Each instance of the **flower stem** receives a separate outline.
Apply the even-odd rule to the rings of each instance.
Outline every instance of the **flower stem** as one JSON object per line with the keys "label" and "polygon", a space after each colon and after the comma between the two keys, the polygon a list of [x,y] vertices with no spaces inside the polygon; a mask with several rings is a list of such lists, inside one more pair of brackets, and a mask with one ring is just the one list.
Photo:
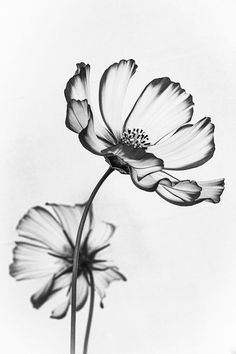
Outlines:
{"label": "flower stem", "polygon": [[72,288],[71,311],[71,326],[70,349],[70,354],[75,354],[75,343],[76,321],[76,286],[78,273],[79,261],[79,255],[81,239],[86,219],[93,200],[96,194],[100,187],[109,175],[113,172],[113,168],[109,167],[109,168],[99,181],[92,192],[86,205],[82,215],[77,234],[74,252],[73,262],[72,283]]}
{"label": "flower stem", "polygon": [[94,293],[95,291],[93,274],[91,270],[89,268],[88,271],[90,279],[90,301],[88,319],[87,324],[85,337],[83,350],[83,354],[87,354],[89,338],[92,321],[94,305]]}

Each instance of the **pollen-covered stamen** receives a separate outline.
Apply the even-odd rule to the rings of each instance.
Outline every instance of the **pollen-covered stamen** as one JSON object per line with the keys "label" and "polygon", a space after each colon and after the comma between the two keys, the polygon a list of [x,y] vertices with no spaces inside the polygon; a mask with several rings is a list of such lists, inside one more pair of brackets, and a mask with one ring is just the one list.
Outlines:
{"label": "pollen-covered stamen", "polygon": [[148,136],[143,129],[135,128],[131,129],[126,129],[123,133],[121,137],[121,143],[125,145],[134,147],[135,148],[147,148],[150,144]]}

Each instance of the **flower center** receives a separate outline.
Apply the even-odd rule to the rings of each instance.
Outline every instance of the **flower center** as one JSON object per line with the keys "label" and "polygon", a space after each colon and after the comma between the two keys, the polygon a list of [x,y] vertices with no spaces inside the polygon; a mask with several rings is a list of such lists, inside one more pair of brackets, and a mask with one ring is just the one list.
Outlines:
{"label": "flower center", "polygon": [[121,137],[121,143],[124,145],[131,146],[134,148],[147,148],[150,144],[150,142],[148,136],[143,129],[135,128],[131,129],[126,129],[123,133]]}
{"label": "flower center", "polygon": [[79,267],[82,271],[84,269],[92,263],[92,258],[91,260],[89,254],[81,252],[80,251],[79,260]]}

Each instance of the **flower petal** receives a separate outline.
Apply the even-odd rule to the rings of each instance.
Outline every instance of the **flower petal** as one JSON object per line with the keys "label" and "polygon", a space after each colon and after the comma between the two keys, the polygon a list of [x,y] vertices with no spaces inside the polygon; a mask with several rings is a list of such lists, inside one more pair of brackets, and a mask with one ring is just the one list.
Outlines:
{"label": "flower petal", "polygon": [[38,291],[31,296],[31,302],[34,308],[38,309],[39,308],[47,301],[52,294],[52,289],[54,284],[55,278],[54,276],[53,276],[49,278],[49,279]]}
{"label": "flower petal", "polygon": [[168,178],[168,175],[162,171],[161,171],[154,173],[147,173],[146,176],[143,177],[139,172],[143,170],[141,170],[132,168],[130,168],[130,172],[131,178],[134,184],[139,188],[145,191],[152,192],[156,191],[156,189],[160,180],[164,178]]}
{"label": "flower petal", "polygon": [[201,191],[201,187],[194,181],[187,180],[175,182],[172,182],[168,179],[162,179],[159,183],[156,190],[159,195],[166,200],[174,204],[179,205],[185,206],[195,204],[195,202],[198,198],[200,195]]}
{"label": "flower petal", "polygon": [[71,283],[71,273],[67,273],[60,276],[58,278],[56,274],[55,274],[51,277],[49,279],[38,291],[31,296],[31,301],[34,307],[38,309],[39,308],[48,300],[53,296],[56,294],[62,293],[61,290],[67,288],[67,291],[63,294],[66,298],[68,295],[68,290]]}
{"label": "flower petal", "polygon": [[100,137],[96,134],[94,124],[93,118],[91,118],[88,123],[87,127],[80,132],[79,137],[80,141],[85,148],[95,154],[99,155],[103,155],[102,150],[103,150],[113,145],[108,141],[107,140]]}
{"label": "flower petal", "polygon": [[65,252],[65,247],[68,247],[67,242],[62,228],[55,218],[45,208],[38,206],[30,209],[27,213],[19,222],[16,229],[19,235],[20,236],[32,241],[39,243],[51,249],[56,252]]}
{"label": "flower petal", "polygon": [[[61,226],[65,232],[70,241],[70,244],[74,246],[79,225],[86,203],[84,204],[75,204],[74,206],[59,204],[51,203],[47,203],[47,205],[51,206],[56,214],[60,222]],[[88,232],[93,223],[93,216],[92,209],[90,209],[89,214],[87,218],[85,223],[83,235],[87,235]]]}
{"label": "flower petal", "polygon": [[54,293],[57,292],[61,291],[63,289],[67,288],[67,292],[68,292],[71,285],[72,277],[72,262],[70,266],[67,270],[67,271],[60,275],[58,274],[55,275],[55,282],[54,282],[52,290]]}
{"label": "flower petal", "polygon": [[214,125],[211,123],[210,118],[205,118],[192,125],[186,125],[177,130],[174,134],[167,138],[148,148],[147,151],[162,159],[164,162],[164,168],[171,170],[183,170],[196,167],[202,165],[212,157],[215,149],[213,131],[214,133]]}
{"label": "flower petal", "polygon": [[68,102],[67,107],[66,120],[66,124],[67,128],[79,134],[83,129],[87,127],[89,121],[92,117],[92,112],[87,100],[85,100],[81,101],[72,99],[72,100]]}
{"label": "flower petal", "polygon": [[13,262],[10,266],[9,271],[11,276],[16,278],[16,280],[29,280],[37,278],[48,277],[53,276],[51,275],[61,271],[66,268],[65,262],[61,259],[50,255],[51,250],[46,247],[28,243],[29,242],[16,242],[16,246],[13,251]]}
{"label": "flower petal", "polygon": [[[53,281],[50,282],[51,279],[37,292],[31,297],[31,301],[34,307],[38,308],[44,304],[49,298],[57,293],[63,294],[62,289],[68,289],[64,295],[66,300],[61,303],[53,310],[51,314],[51,318],[59,319],[63,318],[66,314],[71,303],[71,291],[70,284],[71,286],[72,273],[68,273],[63,275],[56,279],[53,276]],[[87,281],[82,274],[77,280],[76,301],[76,310],[79,311],[85,304],[87,300],[88,294],[88,285]]]}
{"label": "flower petal", "polygon": [[112,281],[119,280],[127,281],[125,280],[127,280],[125,276],[121,273],[119,271],[117,267],[111,267],[106,270],[102,271],[101,270],[93,272],[94,278],[95,288],[97,292],[101,299],[101,306],[103,307],[102,301],[103,299],[106,295],[105,291]]}
{"label": "flower petal", "polygon": [[207,181],[201,182],[197,182],[200,187],[202,188],[201,193],[199,199],[199,201],[206,201],[214,203],[218,203],[220,201],[220,197],[223,192],[224,188],[224,179],[218,179],[216,180]]}
{"label": "flower petal", "polygon": [[[203,182],[187,181],[172,182],[165,180],[161,180],[157,188],[157,193],[166,200],[174,204],[184,206],[189,206],[197,204],[204,201],[215,203],[217,203],[220,201],[220,197],[224,189],[224,179],[219,179],[217,180],[207,181]],[[199,196],[197,192],[197,186],[200,190],[200,194],[199,192]]]}
{"label": "flower petal", "polygon": [[77,100],[82,100],[87,99],[90,104],[90,89],[89,84],[90,70],[90,65],[89,65],[82,62],[78,64],[77,65],[77,69],[74,76],[69,80],[66,86],[65,91],[65,97],[68,103],[71,99]]}
{"label": "flower petal", "polygon": [[[155,175],[156,171],[157,173],[161,172],[159,167],[157,166],[149,166],[151,167],[141,168],[135,168],[135,172],[133,171],[130,173],[134,173],[134,174],[138,180],[142,180],[145,177],[149,175]],[[130,170],[134,170],[134,168],[130,167]]]}
{"label": "flower petal", "polygon": [[[87,300],[88,294],[88,283],[84,275],[80,275],[77,280],[76,297],[76,310],[79,311],[85,304]],[[71,289],[70,291],[70,304],[71,302]]]}
{"label": "flower petal", "polygon": [[108,156],[113,155],[117,156],[127,164],[132,167],[139,169],[144,169],[148,168],[155,167],[155,170],[161,170],[163,165],[163,161],[152,154],[151,153],[147,153],[144,149],[138,148],[134,148],[130,146],[120,144],[108,149],[104,150],[102,152]]}
{"label": "flower petal", "polygon": [[132,60],[122,60],[118,63],[115,63],[108,68],[104,73],[102,77],[100,82],[99,93],[99,101],[101,114],[106,124],[109,129],[115,136],[119,140],[122,133],[123,122],[122,118],[122,114],[123,104],[129,81],[135,72],[137,68],[135,61],[131,59]]}
{"label": "flower petal", "polygon": [[78,312],[81,308],[82,309],[86,302],[88,297],[88,289],[89,289],[87,281],[84,276],[80,276],[77,281],[77,290],[76,295],[77,293],[76,300],[76,309]]}
{"label": "flower petal", "polygon": [[54,309],[51,313],[51,314],[50,318],[57,319],[61,319],[65,317],[68,311],[69,305],[70,305],[69,298],[63,302]]}
{"label": "flower petal", "polygon": [[86,243],[88,250],[89,253],[98,251],[100,249],[107,245],[110,239],[113,235],[115,231],[116,227],[112,224],[107,222],[96,222],[93,228],[90,233],[89,232],[88,238]]}
{"label": "flower petal", "polygon": [[[77,64],[77,69],[74,76],[69,80],[66,86],[65,92],[65,96],[68,103],[67,108],[66,122],[66,126],[71,130],[79,134],[83,129],[87,127],[90,121],[89,129],[88,127],[89,133],[85,132],[84,133],[88,140],[95,140],[96,144],[98,144],[100,139],[102,141],[104,140],[108,144],[102,145],[100,149],[94,146],[94,141],[92,141],[91,149],[89,149],[89,141],[88,146],[84,146],[90,150],[94,148],[95,153],[100,153],[101,150],[108,146],[115,143],[115,139],[113,135],[105,126],[98,123],[96,127],[96,131],[100,132],[97,135],[94,130],[94,126],[92,118],[93,114],[92,113],[90,91],[90,66],[82,62],[82,63]],[[85,141],[83,145],[86,145],[86,141]],[[104,139],[100,138],[101,135]]]}
{"label": "flower petal", "polygon": [[147,133],[152,144],[154,144],[166,135],[191,120],[193,112],[193,105],[192,96],[186,93],[181,87],[179,83],[175,83],[165,76],[164,78],[155,79],[148,84],[139,97],[125,122],[125,129],[129,129],[138,128],[142,129]]}
{"label": "flower petal", "polygon": [[164,199],[174,204],[182,206],[189,206],[197,204],[203,201],[209,201],[207,202],[217,203],[220,201],[220,197],[224,189],[224,179],[220,179],[209,181],[200,182],[185,180],[181,181],[174,177],[164,171],[160,171],[155,173],[151,173],[140,179],[135,169],[131,169],[131,177],[135,185],[139,188],[151,192],[155,191]]}

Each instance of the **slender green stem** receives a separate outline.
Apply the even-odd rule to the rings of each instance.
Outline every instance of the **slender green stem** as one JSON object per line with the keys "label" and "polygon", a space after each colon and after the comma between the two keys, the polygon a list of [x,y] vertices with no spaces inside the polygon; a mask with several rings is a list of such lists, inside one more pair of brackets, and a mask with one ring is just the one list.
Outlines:
{"label": "slender green stem", "polygon": [[73,264],[72,283],[72,288],[71,311],[71,326],[70,349],[70,354],[75,354],[75,347],[76,317],[76,286],[78,273],[79,263],[79,255],[81,239],[86,219],[93,200],[96,194],[100,187],[109,175],[113,172],[113,168],[109,167],[109,168],[99,181],[92,192],[83,212],[79,226],[77,234],[74,252]]}
{"label": "slender green stem", "polygon": [[92,321],[94,305],[94,293],[95,291],[93,274],[91,270],[89,269],[88,269],[90,284],[90,301],[88,319],[87,324],[85,337],[83,350],[83,354],[87,354],[89,338]]}

